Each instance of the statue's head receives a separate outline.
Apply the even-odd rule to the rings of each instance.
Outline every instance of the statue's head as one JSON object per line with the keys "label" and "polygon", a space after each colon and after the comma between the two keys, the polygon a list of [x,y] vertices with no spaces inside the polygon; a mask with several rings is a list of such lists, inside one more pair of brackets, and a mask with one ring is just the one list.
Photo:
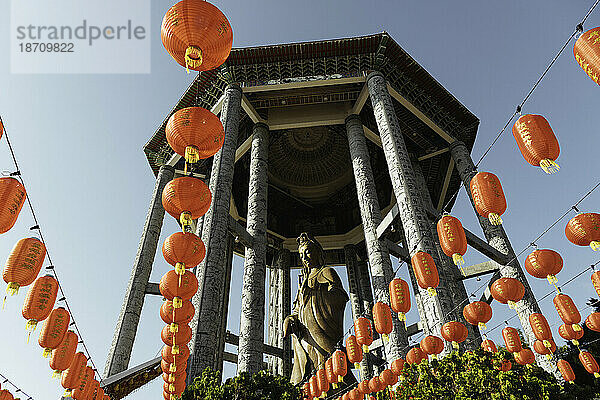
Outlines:
{"label": "statue's head", "polygon": [[304,268],[311,268],[320,267],[324,265],[323,249],[317,240],[311,235],[307,233],[302,233],[297,239],[299,255],[302,262]]}

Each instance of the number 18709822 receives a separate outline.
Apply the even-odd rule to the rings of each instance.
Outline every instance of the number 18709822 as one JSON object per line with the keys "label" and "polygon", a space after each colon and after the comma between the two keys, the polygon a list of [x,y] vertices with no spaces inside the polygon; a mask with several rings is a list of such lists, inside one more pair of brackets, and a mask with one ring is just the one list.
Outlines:
{"label": "number 18709822", "polygon": [[29,42],[25,43],[19,43],[19,48],[21,52],[28,52],[26,53],[35,52],[49,52],[66,53],[70,53],[74,52],[74,43],[56,43],[34,42]]}

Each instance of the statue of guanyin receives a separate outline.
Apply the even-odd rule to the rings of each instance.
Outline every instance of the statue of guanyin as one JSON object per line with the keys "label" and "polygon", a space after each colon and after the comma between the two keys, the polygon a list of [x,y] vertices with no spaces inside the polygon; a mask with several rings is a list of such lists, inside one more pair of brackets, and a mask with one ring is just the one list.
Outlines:
{"label": "statue of guanyin", "polygon": [[313,237],[306,233],[302,233],[297,239],[300,258],[303,264],[301,284],[296,297],[292,314],[285,319],[283,326],[284,337],[292,336],[292,346],[294,353],[294,359],[291,382],[297,384],[310,375],[313,369],[321,367],[343,337],[344,331],[343,327],[345,306],[349,298],[338,275],[333,268],[325,266],[322,247]]}

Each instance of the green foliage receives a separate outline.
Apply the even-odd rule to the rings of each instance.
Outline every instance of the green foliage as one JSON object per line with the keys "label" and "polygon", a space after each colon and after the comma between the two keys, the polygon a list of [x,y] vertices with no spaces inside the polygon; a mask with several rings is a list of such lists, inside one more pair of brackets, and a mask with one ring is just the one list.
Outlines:
{"label": "green foliage", "polygon": [[182,400],[294,400],[298,399],[300,392],[295,386],[291,384],[287,378],[280,376],[274,376],[264,371],[253,374],[243,373],[233,378],[228,379],[224,384],[221,384],[221,374],[208,368],[203,371],[201,376],[195,378],[192,384],[189,385],[182,396]]}
{"label": "green foliage", "polygon": [[[397,388],[396,400],[423,400],[427,399],[444,400],[545,400],[590,399],[594,398],[592,390],[575,385],[566,385],[564,390],[556,378],[537,366],[524,367],[516,363],[512,354],[503,349],[494,354],[479,349],[461,354],[455,352],[440,360],[425,361],[418,365],[406,365],[403,374],[405,383]],[[509,360],[512,364],[511,370],[503,372],[498,369],[503,360]]]}

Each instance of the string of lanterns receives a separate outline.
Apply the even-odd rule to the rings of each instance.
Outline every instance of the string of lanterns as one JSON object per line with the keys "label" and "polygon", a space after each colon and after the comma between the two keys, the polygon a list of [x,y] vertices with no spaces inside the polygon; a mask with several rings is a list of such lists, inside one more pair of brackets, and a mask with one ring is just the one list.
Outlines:
{"label": "string of lanterns", "polygon": [[[167,142],[174,152],[185,158],[184,176],[174,179],[165,186],[162,195],[162,203],[165,211],[178,220],[183,232],[177,232],[168,237],[163,244],[162,251],[164,258],[174,269],[167,272],[160,280],[159,290],[166,300],[160,308],[160,317],[166,324],[160,335],[165,345],[161,352],[161,368],[163,372],[163,397],[167,400],[177,400],[185,390],[187,361],[190,353],[187,345],[192,337],[192,331],[188,324],[196,313],[190,299],[198,292],[198,281],[191,269],[197,267],[203,260],[206,254],[206,248],[201,238],[191,231],[193,221],[204,215],[211,207],[212,195],[209,188],[202,180],[187,175],[190,168],[201,159],[212,157],[223,145],[225,134],[223,125],[216,115],[202,107],[188,107],[177,111],[169,118],[165,130]],[[161,28],[162,43],[173,59],[187,70],[206,71],[216,68],[224,63],[232,49],[233,33],[228,20],[217,7],[205,1],[182,0],[171,7],[164,16]]]}
{"label": "string of lanterns", "polygon": [[[513,135],[524,158],[531,165],[538,166],[548,174],[556,173],[560,168],[556,162],[560,152],[558,141],[547,120],[541,115],[526,114],[521,116],[513,125]],[[562,270],[563,259],[556,251],[548,249],[536,250],[526,257],[525,268],[535,278],[545,278],[556,287],[558,293],[554,300],[555,307],[564,324],[559,328],[560,336],[575,343],[584,334],[580,326],[581,317],[572,299],[558,289],[556,275]],[[470,187],[476,211],[495,225],[500,225],[502,221],[500,216],[506,211],[507,205],[500,181],[496,175],[488,172],[477,172],[471,181]],[[467,247],[466,236],[459,219],[445,214],[437,223],[437,231],[443,252],[462,268]],[[565,229],[566,239],[579,246],[589,246],[594,250],[600,249],[600,213],[582,213],[571,219]],[[410,260],[419,286],[433,296],[440,281],[432,256],[424,252],[417,252]],[[357,365],[372,342],[371,322],[366,317],[359,317],[354,324],[356,336],[350,335],[346,341],[348,360]],[[515,278],[504,277],[495,281],[489,289],[494,299],[513,308],[525,295],[524,285]],[[557,350],[548,324],[543,314],[535,313],[530,316],[529,321],[535,336],[534,350],[549,357]],[[506,347],[513,354],[516,362],[522,365],[531,365],[535,360],[533,351],[523,347],[516,329],[508,326],[501,331]],[[407,283],[398,277],[389,283],[390,301],[393,311],[398,313],[400,321],[405,321],[404,315],[410,308],[410,296]],[[431,355],[435,356],[443,351],[443,343],[440,338],[429,335],[422,340],[419,347],[413,347],[407,354],[407,362],[416,364]],[[468,322],[483,329],[492,316],[491,306],[483,302],[474,302],[463,308],[463,314]],[[464,325],[456,321],[450,321],[441,328],[441,335],[457,349],[458,343],[466,340],[468,331]],[[384,336],[394,328],[388,325],[390,307],[378,302],[372,311],[376,330]],[[367,384],[363,381],[358,386],[342,396],[342,400],[362,397],[379,389],[380,377],[374,377]],[[305,396],[309,398],[318,397],[327,392],[323,387],[313,383],[321,375],[326,377],[326,372],[319,374],[320,369],[303,387]],[[580,351],[579,357],[586,370],[598,377],[598,364],[590,352]],[[556,365],[567,382],[575,378],[569,364],[563,360]],[[592,313],[586,320],[586,324],[596,328],[600,325],[600,313]],[[495,352],[497,346],[484,334],[483,349]],[[592,274],[592,281],[600,297],[600,272]],[[497,369],[504,371],[511,369],[511,362],[505,359]],[[585,33],[595,32],[600,36],[600,28]],[[600,62],[600,51],[595,59]],[[519,108],[525,103],[530,93]]]}
{"label": "string of lanterns", "polygon": [[[61,376],[61,383],[65,390],[65,396],[72,396],[77,400],[82,399],[105,400],[109,399],[100,386],[101,378],[98,374],[99,382],[95,377],[97,370],[73,317],[70,308],[44,240],[42,230],[40,226],[31,201],[27,193],[16,157],[3,122],[0,117],[0,138],[5,137],[16,171],[9,176],[0,178],[0,234],[5,233],[13,228],[26,201],[35,224],[31,229],[37,231],[40,236],[20,239],[15,245],[8,258],[2,273],[3,279],[8,284],[2,307],[4,307],[7,297],[17,295],[20,288],[30,286],[23,305],[22,315],[26,320],[27,342],[39,323],[44,322],[37,342],[43,349],[43,357],[51,357],[49,362],[53,377]],[[39,277],[38,276],[47,257],[50,264],[46,269],[52,273]],[[12,400],[12,395],[7,391],[1,391],[0,400]],[[84,352],[77,352],[79,363],[74,363],[78,343],[82,345]],[[60,307],[54,308],[56,301],[63,302],[66,308]],[[76,332],[69,330],[72,325]],[[93,367],[87,366],[88,360]]]}

